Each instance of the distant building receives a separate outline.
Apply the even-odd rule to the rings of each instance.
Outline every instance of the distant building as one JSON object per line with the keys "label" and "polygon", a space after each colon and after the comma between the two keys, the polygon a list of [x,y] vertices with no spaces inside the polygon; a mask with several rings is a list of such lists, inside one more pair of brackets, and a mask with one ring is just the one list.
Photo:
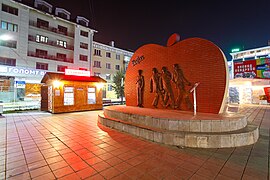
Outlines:
{"label": "distant building", "polygon": [[116,99],[117,97],[115,93],[112,88],[112,83],[114,74],[116,74],[116,72],[121,70],[125,72],[128,64],[133,54],[132,52],[121,49],[114,47],[114,43],[113,41],[108,45],[102,44],[94,41],[93,44],[93,62],[92,71],[94,75],[100,76],[107,81],[107,85],[104,87],[103,92],[103,98],[112,99]]}
{"label": "distant building", "polygon": [[[106,74],[113,74],[117,64],[121,70],[124,65],[124,56],[132,54],[131,52],[125,51],[114,47],[103,49],[100,47],[110,47],[100,43],[93,42],[93,37],[96,30],[89,28],[89,20],[78,15],[75,20],[71,20],[71,13],[64,9],[57,7],[55,8],[50,4],[42,0],[35,0],[33,6],[25,5],[21,1],[1,0],[0,7],[0,20],[1,21],[0,32],[0,100],[4,102],[14,102],[20,100],[32,100],[40,97],[40,83],[45,72],[64,72],[66,68],[81,70],[90,70],[92,76],[96,72],[103,76]],[[111,62],[111,68],[107,73],[105,64],[99,72],[95,66],[94,61],[98,61],[93,48],[93,43],[96,49],[101,49],[103,54],[106,51],[111,52],[111,57],[116,59],[120,54],[120,63],[115,63]],[[103,59],[101,63],[106,63]],[[103,58],[107,56],[105,53]]]}
{"label": "distant building", "polygon": [[235,52],[230,53],[233,59],[229,62],[230,76],[231,80],[230,81],[230,90],[229,88],[230,96],[230,102],[233,102],[241,104],[260,103],[270,103],[270,46],[263,47],[257,48]]}

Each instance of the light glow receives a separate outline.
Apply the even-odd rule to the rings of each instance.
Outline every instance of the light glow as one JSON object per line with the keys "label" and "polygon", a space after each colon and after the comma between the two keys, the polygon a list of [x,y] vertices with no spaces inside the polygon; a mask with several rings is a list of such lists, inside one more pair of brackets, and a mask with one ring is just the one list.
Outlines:
{"label": "light glow", "polygon": [[103,83],[97,83],[96,86],[98,89],[102,89],[103,88],[105,84]]}
{"label": "light glow", "polygon": [[54,88],[58,89],[61,85],[61,82],[57,80],[53,81],[53,84]]}
{"label": "light glow", "polygon": [[0,40],[1,40],[5,41],[12,40],[12,36],[5,34],[4,34],[0,36]]}

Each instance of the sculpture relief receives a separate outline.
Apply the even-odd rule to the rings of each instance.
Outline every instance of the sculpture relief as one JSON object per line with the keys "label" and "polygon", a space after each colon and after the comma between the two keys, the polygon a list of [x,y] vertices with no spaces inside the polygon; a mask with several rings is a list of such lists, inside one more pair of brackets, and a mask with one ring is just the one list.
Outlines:
{"label": "sculpture relief", "polygon": [[181,109],[182,100],[184,99],[186,104],[187,104],[188,109],[192,109],[192,104],[189,97],[189,92],[185,90],[185,85],[191,86],[191,83],[186,79],[182,70],[177,63],[173,65],[174,71],[172,81],[175,83],[177,91],[177,95],[176,104],[175,108],[177,108]]}
{"label": "sculpture relief", "polygon": [[142,74],[143,71],[142,70],[138,70],[138,74],[136,83],[137,97],[137,106],[139,107],[143,107],[143,99],[144,83],[144,76]]}
{"label": "sculpture relief", "polygon": [[155,97],[152,103],[152,104],[156,109],[157,107],[158,103],[159,101],[160,96],[163,103],[164,104],[163,94],[160,86],[160,76],[161,76],[157,69],[158,68],[153,68],[152,71],[152,75],[150,79],[150,93],[155,93]]}
{"label": "sculpture relief", "polygon": [[[161,82],[161,86],[163,90],[164,94],[164,106],[167,107],[172,106],[170,107],[174,108],[174,103],[175,103],[173,90],[172,89],[171,84],[170,80],[171,82],[172,77],[171,73],[167,70],[167,67],[162,67]],[[171,104],[170,105],[168,100],[170,100]]]}

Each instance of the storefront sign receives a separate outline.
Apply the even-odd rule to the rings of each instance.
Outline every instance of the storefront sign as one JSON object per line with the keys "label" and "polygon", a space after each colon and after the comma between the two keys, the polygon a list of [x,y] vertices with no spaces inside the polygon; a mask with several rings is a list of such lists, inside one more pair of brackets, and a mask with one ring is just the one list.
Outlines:
{"label": "storefront sign", "polygon": [[35,76],[45,76],[43,75],[47,72],[43,71],[29,68],[18,67],[2,66],[0,66],[0,74],[2,74],[2,73],[6,75],[14,76],[18,75]]}
{"label": "storefront sign", "polygon": [[256,60],[247,60],[249,61],[235,62],[234,63],[234,77],[237,78],[255,78],[256,76]]}
{"label": "storefront sign", "polygon": [[25,81],[15,81],[15,87],[18,88],[25,88],[25,83],[26,85]]}
{"label": "storefront sign", "polygon": [[90,77],[90,71],[79,70],[69,69],[65,69],[65,75],[69,75],[80,76],[86,76]]}
{"label": "storefront sign", "polygon": [[270,103],[270,87],[264,87],[265,94],[267,98],[267,102]]}

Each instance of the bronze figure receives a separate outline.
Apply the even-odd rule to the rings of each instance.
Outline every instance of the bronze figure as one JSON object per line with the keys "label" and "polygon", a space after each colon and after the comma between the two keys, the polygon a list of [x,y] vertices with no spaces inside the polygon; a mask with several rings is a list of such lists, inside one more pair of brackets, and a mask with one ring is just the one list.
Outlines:
{"label": "bronze figure", "polygon": [[153,68],[152,71],[152,75],[150,79],[150,93],[155,93],[155,97],[152,103],[152,104],[156,109],[159,101],[159,99],[160,95],[164,106],[163,94],[160,86],[160,76],[161,76],[157,69],[158,68]]}
{"label": "bronze figure", "polygon": [[143,107],[143,99],[144,83],[144,76],[142,74],[143,71],[142,70],[138,70],[138,74],[136,83],[137,93],[137,106],[139,107]]}
{"label": "bronze figure", "polygon": [[170,81],[171,81],[172,77],[171,73],[167,70],[167,67],[162,67],[161,82],[161,86],[163,90],[164,94],[164,106],[166,107],[170,106],[170,104],[168,102],[169,99],[171,101],[171,107],[174,108],[174,102],[175,104],[174,96]]}
{"label": "bronze figure", "polygon": [[180,68],[178,64],[174,64],[173,66],[174,70],[172,81],[176,84],[177,94],[176,104],[175,108],[177,108],[181,109],[181,106],[183,98],[184,98],[187,105],[188,109],[190,109],[192,108],[192,104],[189,97],[189,93],[190,92],[186,91],[185,86],[186,85],[190,86],[191,84],[185,77],[183,72],[181,68]]}

